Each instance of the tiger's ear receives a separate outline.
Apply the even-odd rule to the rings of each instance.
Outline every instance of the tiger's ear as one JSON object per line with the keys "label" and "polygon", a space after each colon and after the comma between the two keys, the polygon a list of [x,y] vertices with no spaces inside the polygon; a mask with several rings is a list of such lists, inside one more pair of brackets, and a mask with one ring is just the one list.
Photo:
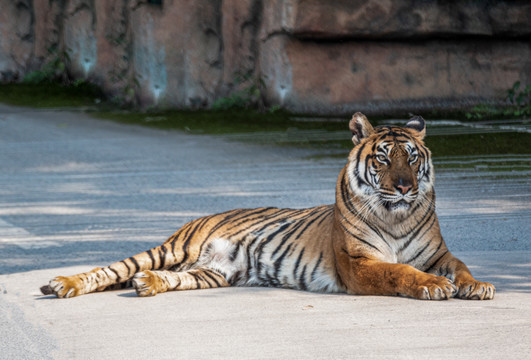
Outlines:
{"label": "tiger's ear", "polygon": [[418,132],[421,139],[423,139],[426,133],[426,126],[425,121],[422,117],[417,115],[418,116],[412,116],[405,126],[406,127],[414,130]]}
{"label": "tiger's ear", "polygon": [[368,120],[366,116],[359,112],[355,113],[350,121],[349,126],[353,136],[352,140],[355,146],[360,143],[362,139],[367,137],[374,133],[374,129]]}

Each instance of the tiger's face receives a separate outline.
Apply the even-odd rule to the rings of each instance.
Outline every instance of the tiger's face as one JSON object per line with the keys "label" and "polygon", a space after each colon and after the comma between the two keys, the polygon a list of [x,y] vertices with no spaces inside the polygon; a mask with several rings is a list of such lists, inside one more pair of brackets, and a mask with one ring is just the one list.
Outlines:
{"label": "tiger's face", "polygon": [[425,121],[420,117],[414,117],[404,127],[390,126],[372,127],[364,115],[356,113],[350,123],[350,128],[353,134],[353,141],[355,145],[349,156],[348,176],[351,190],[360,199],[365,203],[365,207],[383,218],[395,217],[402,220],[418,202],[423,200],[426,194],[432,190],[434,181],[431,160],[431,154],[422,141],[425,133]]}

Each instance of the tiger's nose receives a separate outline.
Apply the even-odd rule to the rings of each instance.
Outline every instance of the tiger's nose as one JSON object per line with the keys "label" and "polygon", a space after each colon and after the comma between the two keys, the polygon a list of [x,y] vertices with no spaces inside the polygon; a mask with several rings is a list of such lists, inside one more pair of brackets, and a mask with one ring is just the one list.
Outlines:
{"label": "tiger's nose", "polygon": [[412,187],[412,185],[403,185],[399,184],[401,185],[396,185],[396,188],[399,189],[399,190],[402,194],[406,194]]}

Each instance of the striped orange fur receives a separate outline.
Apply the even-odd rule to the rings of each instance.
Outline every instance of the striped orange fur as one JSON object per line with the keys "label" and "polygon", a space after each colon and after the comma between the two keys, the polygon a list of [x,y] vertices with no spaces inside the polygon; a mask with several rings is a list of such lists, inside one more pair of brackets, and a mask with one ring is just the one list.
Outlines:
{"label": "striped orange fur", "polygon": [[466,265],[450,253],[441,235],[435,210],[434,175],[430,152],[424,144],[425,122],[420,116],[414,117],[403,127],[391,126],[373,127],[362,113],[355,113],[349,125],[354,146],[337,182],[335,204],[305,209],[282,209],[272,208],[238,209],[197,219],[186,224],[160,246],[102,268],[96,268],[89,272],[66,277],[57,277],[41,288],[42,292],[64,298],[118,287],[131,283],[139,296],[150,296],[167,291],[211,288],[229,286],[262,286],[281,287],[321,292],[344,292],[352,294],[398,295],[422,299],[447,299],[453,297],[468,299],[492,299],[496,291],[493,285],[475,280]]}

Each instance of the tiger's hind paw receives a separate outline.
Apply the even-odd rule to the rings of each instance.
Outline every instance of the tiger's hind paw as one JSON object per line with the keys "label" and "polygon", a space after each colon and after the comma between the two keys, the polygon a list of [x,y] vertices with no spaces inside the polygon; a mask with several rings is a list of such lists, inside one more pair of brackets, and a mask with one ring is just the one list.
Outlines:
{"label": "tiger's hind paw", "polygon": [[147,271],[136,273],[132,281],[132,282],[138,296],[144,297],[149,296],[153,296],[160,292],[164,292],[163,282],[161,278],[154,272],[149,270],[145,270]]}
{"label": "tiger's hind paw", "polygon": [[41,287],[41,291],[44,295],[48,295],[53,294],[60,298],[68,298],[80,295],[82,294],[82,284],[80,280],[72,277],[60,277],[55,278],[51,280],[49,284]]}

